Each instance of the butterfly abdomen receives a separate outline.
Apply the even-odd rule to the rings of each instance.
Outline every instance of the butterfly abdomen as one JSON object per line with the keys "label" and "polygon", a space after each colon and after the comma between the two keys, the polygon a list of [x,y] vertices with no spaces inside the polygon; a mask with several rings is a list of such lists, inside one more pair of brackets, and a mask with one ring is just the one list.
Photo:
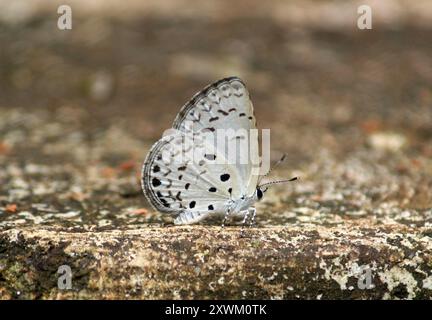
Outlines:
{"label": "butterfly abdomen", "polygon": [[202,220],[207,216],[201,212],[195,211],[183,211],[175,218],[174,223],[174,224],[178,225],[189,224],[193,224],[198,222]]}

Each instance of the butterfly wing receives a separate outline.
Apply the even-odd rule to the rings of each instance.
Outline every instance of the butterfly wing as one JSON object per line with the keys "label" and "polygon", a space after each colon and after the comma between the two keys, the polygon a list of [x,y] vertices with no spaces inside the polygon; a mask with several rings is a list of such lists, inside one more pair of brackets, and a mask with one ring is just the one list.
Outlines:
{"label": "butterfly wing", "polygon": [[[181,109],[174,122],[173,127],[176,131],[158,141],[151,149],[144,163],[142,175],[142,187],[147,198],[154,208],[162,212],[177,214],[176,223],[194,223],[211,214],[224,214],[229,200],[246,194],[250,195],[255,191],[258,175],[252,175],[252,163],[250,159],[244,160],[244,152],[236,152],[234,156],[234,163],[229,163],[228,159],[233,160],[227,148],[215,143],[216,139],[215,135],[219,129],[232,130],[233,134],[226,138],[237,142],[241,141],[249,147],[247,154],[251,156],[255,164],[258,160],[258,136],[249,134],[251,130],[257,127],[249,94],[244,84],[239,78],[231,77],[213,83],[197,94]],[[192,148],[193,154],[188,153]]]}
{"label": "butterfly wing", "polygon": [[242,80],[237,77],[228,77],[220,80],[214,83],[209,85],[199,92],[194,95],[191,100],[182,107],[173,124],[173,128],[186,132],[195,132],[207,129],[225,129],[228,127],[234,129],[249,129],[256,128],[256,122],[252,103],[250,99],[248,90]]}
{"label": "butterfly wing", "polygon": [[155,209],[165,213],[177,214],[187,212],[188,214],[183,217],[183,223],[200,220],[211,214],[223,214],[226,209],[226,202],[230,199],[232,191],[231,183],[236,174],[235,167],[227,165],[223,160],[221,165],[215,162],[224,155],[213,148],[214,153],[207,153],[211,148],[207,141],[196,137],[191,142],[190,137],[181,132],[166,136],[153,145],[144,163],[142,175],[142,188],[148,200]]}
{"label": "butterfly wing", "polygon": [[[236,174],[233,180],[235,180],[233,196],[250,195],[255,191],[258,179],[258,172],[253,174],[252,168],[259,165],[258,135],[256,131],[250,129],[256,129],[256,121],[253,107],[248,90],[242,80],[237,77],[229,77],[218,81],[208,86],[196,94],[189,102],[184,105],[174,121],[173,128],[186,133],[195,133],[204,132],[217,134],[220,128],[226,132],[228,141],[224,146],[216,145],[216,148],[223,154],[224,158],[230,160],[231,163],[236,166],[235,170]],[[236,140],[237,146],[234,153],[225,147],[233,140]]]}

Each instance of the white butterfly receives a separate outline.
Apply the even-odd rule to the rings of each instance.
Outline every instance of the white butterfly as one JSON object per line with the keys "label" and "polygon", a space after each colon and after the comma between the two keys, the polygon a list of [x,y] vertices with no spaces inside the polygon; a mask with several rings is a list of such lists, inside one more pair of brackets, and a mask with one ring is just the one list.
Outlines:
{"label": "white butterfly", "polygon": [[[252,167],[259,162],[258,135],[247,134],[257,127],[249,94],[242,80],[236,77],[230,77],[215,82],[196,94],[180,111],[173,124],[173,132],[163,137],[153,145],[147,156],[142,169],[142,188],[147,199],[156,210],[175,216],[174,224],[193,224],[208,218],[218,216],[223,217],[223,226],[228,217],[242,217],[244,225],[249,218],[250,224],[254,223],[256,210],[252,205],[262,198],[265,191],[262,187],[270,184],[295,180],[293,179],[273,182],[259,185],[259,175]],[[230,140],[242,141],[248,145],[248,162],[240,161],[244,152],[243,148],[237,149],[233,157],[227,147],[215,142],[216,132],[228,129],[238,133]],[[193,149],[193,157],[184,155]],[[234,159],[233,163],[227,160]]]}

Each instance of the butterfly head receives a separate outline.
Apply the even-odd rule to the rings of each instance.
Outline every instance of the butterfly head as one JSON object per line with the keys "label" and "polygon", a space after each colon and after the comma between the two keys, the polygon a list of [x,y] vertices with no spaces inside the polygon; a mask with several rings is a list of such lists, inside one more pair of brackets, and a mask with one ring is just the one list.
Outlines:
{"label": "butterfly head", "polygon": [[257,201],[261,200],[263,196],[263,195],[267,190],[269,186],[293,181],[298,180],[298,177],[294,177],[290,179],[288,179],[273,181],[262,184],[260,184],[261,180],[269,174],[272,170],[273,169],[285,161],[286,157],[285,153],[280,160],[265,174],[261,176],[258,180],[258,183],[256,191],[254,195],[256,200]]}
{"label": "butterfly head", "polygon": [[260,201],[263,197],[265,191],[267,191],[267,188],[263,189],[260,188],[260,186],[258,186],[255,193],[255,197],[257,201]]}
{"label": "butterfly head", "polygon": [[254,196],[255,196],[256,201],[258,201],[262,199],[264,194],[268,189],[268,187],[272,185],[284,183],[293,181],[298,180],[298,177],[294,177],[294,178],[283,180],[272,181],[267,183],[262,184],[257,186]]}

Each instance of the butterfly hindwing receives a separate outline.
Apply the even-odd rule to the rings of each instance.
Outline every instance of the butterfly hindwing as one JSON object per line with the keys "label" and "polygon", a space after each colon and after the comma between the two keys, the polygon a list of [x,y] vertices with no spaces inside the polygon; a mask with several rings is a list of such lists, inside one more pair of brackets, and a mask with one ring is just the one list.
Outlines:
{"label": "butterfly hindwing", "polygon": [[[163,137],[151,149],[144,163],[142,175],[142,187],[147,198],[154,208],[162,212],[177,213],[187,210],[187,211],[223,213],[225,209],[225,204],[233,195],[233,184],[239,181],[235,167],[227,165],[223,160],[221,164],[216,163],[216,159],[224,156],[210,146],[206,147],[206,141],[194,140],[193,148],[186,151],[189,137],[181,133]],[[213,153],[206,153],[211,149]],[[241,188],[237,184],[236,189]]]}

